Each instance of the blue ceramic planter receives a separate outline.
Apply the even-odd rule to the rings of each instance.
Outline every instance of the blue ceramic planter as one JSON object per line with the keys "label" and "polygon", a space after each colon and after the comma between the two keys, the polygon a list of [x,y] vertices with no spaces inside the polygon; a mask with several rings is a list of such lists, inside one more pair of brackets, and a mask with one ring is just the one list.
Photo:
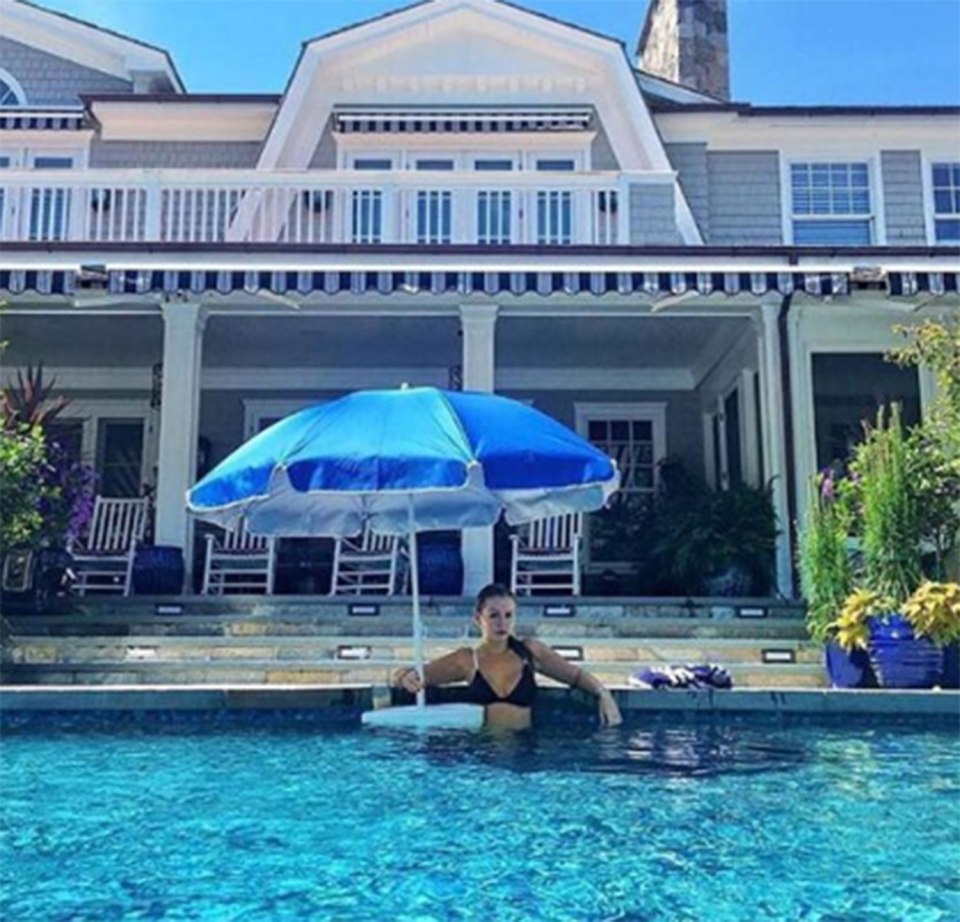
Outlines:
{"label": "blue ceramic planter", "polygon": [[939,682],[943,662],[942,651],[930,639],[915,636],[912,625],[902,614],[894,613],[883,617],[871,618],[868,623],[870,634],[868,644],[870,659],[880,684],[883,688],[931,688]]}
{"label": "blue ceramic planter", "polygon": [[858,650],[848,651],[834,641],[828,641],[825,647],[825,667],[832,688],[875,688],[879,685],[871,664],[867,650]]}
{"label": "blue ceramic planter", "polygon": [[942,648],[943,656],[943,665],[940,686],[947,689],[960,689],[960,642],[955,641],[948,644]]}

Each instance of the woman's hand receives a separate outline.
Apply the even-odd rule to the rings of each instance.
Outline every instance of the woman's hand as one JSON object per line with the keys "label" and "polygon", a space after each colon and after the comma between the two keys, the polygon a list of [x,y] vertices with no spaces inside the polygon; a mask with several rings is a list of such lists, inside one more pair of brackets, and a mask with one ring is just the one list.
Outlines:
{"label": "woman's hand", "polygon": [[618,706],[612,695],[607,688],[603,688],[598,697],[598,706],[600,722],[601,726],[612,727],[622,725],[623,719]]}
{"label": "woman's hand", "polygon": [[423,687],[417,670],[411,667],[407,667],[397,670],[393,677],[393,685],[412,694],[417,694]]}

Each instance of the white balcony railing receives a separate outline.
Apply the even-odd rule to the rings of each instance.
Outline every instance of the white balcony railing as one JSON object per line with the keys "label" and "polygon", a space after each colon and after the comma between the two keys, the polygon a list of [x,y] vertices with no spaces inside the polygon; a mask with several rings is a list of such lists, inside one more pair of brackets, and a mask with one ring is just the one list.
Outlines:
{"label": "white balcony railing", "polygon": [[[344,171],[312,171],[308,173],[265,173],[261,171],[55,170],[4,170],[0,175],[0,241],[131,243],[166,243],[391,244],[578,244],[611,245],[628,242],[627,187],[622,174],[456,174],[447,172],[387,173]],[[670,173],[645,180],[673,182]]]}

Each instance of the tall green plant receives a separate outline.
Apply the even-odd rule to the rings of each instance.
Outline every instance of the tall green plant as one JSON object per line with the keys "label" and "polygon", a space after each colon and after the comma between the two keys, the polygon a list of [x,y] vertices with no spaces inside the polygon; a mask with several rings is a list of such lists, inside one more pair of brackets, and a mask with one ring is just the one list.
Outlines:
{"label": "tall green plant", "polygon": [[923,538],[934,550],[933,576],[945,579],[949,556],[960,541],[960,321],[944,322],[929,320],[917,326],[899,327],[895,330],[909,340],[907,345],[890,353],[888,358],[902,366],[922,366],[932,371],[937,383],[936,397],[926,411],[923,423],[912,431],[909,441],[913,486],[918,500]]}
{"label": "tall green plant", "polygon": [[898,403],[888,410],[880,409],[875,426],[866,425],[866,438],[856,449],[851,468],[858,492],[865,583],[868,589],[889,600],[897,607],[901,606],[918,586],[922,577],[920,516],[911,478],[910,457]]}
{"label": "tall green plant", "polygon": [[21,425],[11,425],[0,428],[0,544],[0,555],[19,545],[27,545],[33,541],[43,526],[41,507],[50,492],[43,475],[46,468],[46,456],[44,438],[40,428]]}
{"label": "tall green plant", "polygon": [[853,587],[853,571],[847,545],[851,524],[851,511],[831,472],[817,474],[811,481],[807,512],[800,538],[798,563],[802,592],[807,604],[807,628],[812,638],[825,643],[832,634],[831,624],[837,616]]}

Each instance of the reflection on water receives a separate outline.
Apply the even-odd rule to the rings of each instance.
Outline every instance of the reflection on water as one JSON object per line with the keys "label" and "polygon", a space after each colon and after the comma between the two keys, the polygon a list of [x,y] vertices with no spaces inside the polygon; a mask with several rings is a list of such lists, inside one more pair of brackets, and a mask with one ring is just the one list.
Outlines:
{"label": "reflection on water", "polygon": [[739,726],[709,725],[680,728],[659,725],[641,729],[622,727],[586,732],[581,729],[537,728],[525,731],[441,732],[418,733],[383,731],[393,744],[379,752],[379,758],[395,758],[400,754],[416,755],[437,766],[471,764],[519,773],[560,772],[642,775],[650,773],[686,776],[706,776],[759,773],[789,770],[809,760],[805,745],[768,729]]}

